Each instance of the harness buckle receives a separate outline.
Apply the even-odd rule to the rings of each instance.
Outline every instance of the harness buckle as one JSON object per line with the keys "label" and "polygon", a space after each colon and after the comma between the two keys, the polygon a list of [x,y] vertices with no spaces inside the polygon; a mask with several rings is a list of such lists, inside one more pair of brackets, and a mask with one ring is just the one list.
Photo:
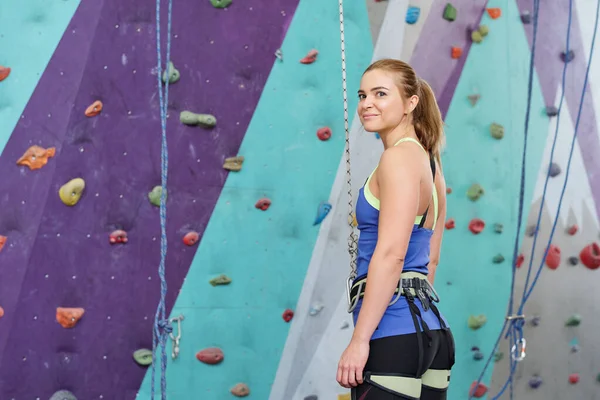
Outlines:
{"label": "harness buckle", "polygon": [[520,338],[515,345],[512,346],[511,352],[511,356],[516,362],[520,362],[521,361],[525,358],[526,354],[525,349],[526,351],[526,342],[525,338]]}

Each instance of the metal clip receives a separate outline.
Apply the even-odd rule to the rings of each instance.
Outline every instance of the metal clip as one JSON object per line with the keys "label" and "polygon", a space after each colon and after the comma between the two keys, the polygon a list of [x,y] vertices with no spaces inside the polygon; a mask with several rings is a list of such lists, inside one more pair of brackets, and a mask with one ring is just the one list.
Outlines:
{"label": "metal clip", "polygon": [[[526,351],[526,342],[525,338],[520,338],[515,345],[514,344],[511,350],[511,355],[513,359],[514,360],[518,362],[522,361],[525,358],[526,354],[525,349]],[[517,354],[516,356],[517,352],[518,350],[518,356]]]}
{"label": "metal clip", "polygon": [[183,313],[177,317],[171,318],[170,321],[172,323],[177,322],[177,336],[174,336],[172,331],[169,335],[173,341],[172,358],[175,359],[178,357],[180,348],[179,349],[179,344],[181,337],[181,323],[184,319]]}

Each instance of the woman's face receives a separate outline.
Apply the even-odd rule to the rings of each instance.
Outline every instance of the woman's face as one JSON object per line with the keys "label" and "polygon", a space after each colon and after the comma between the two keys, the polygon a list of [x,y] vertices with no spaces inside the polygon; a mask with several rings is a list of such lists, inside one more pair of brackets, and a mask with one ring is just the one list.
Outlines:
{"label": "woman's face", "polygon": [[358,93],[359,99],[357,110],[360,120],[365,130],[369,132],[377,132],[383,134],[397,127],[402,121],[406,114],[411,113],[413,105],[411,100],[405,101],[402,96],[391,73],[380,70],[372,70],[363,75]]}

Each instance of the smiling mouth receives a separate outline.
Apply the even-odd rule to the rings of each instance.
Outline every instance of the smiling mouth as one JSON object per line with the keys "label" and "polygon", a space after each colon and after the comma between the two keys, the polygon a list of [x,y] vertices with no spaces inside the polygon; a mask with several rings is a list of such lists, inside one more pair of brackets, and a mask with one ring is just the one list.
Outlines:
{"label": "smiling mouth", "polygon": [[368,118],[375,117],[378,115],[376,114],[363,114],[363,118]]}

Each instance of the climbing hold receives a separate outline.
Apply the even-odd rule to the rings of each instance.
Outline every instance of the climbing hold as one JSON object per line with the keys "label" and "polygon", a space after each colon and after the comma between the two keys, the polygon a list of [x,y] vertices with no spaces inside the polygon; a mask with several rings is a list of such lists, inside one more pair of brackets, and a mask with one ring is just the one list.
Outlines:
{"label": "climbing hold", "polygon": [[573,314],[573,315],[569,317],[565,323],[565,326],[567,326],[571,327],[580,325],[582,318],[579,314]]}
{"label": "climbing hold", "polygon": [[572,353],[575,353],[579,351],[580,350],[580,346],[579,346],[577,338],[573,338],[569,344],[570,348]]}
{"label": "climbing hold", "polygon": [[533,225],[531,225],[526,228],[526,235],[530,237],[534,236],[536,234],[537,230],[537,226]]}
{"label": "climbing hold", "polygon": [[232,281],[227,275],[223,274],[211,279],[209,282],[212,286],[225,285],[227,285],[231,283]]}
{"label": "climbing hold", "polygon": [[535,316],[531,318],[530,322],[532,326],[539,326],[541,318],[540,316]]}
{"label": "climbing hold", "polygon": [[496,123],[492,123],[490,126],[490,132],[492,137],[496,139],[502,139],[504,136],[504,127],[501,125]]}
{"label": "climbing hold", "polygon": [[535,375],[534,376],[530,378],[528,383],[529,385],[532,389],[536,389],[540,387],[543,382],[543,381],[540,376]]}
{"label": "climbing hold", "polygon": [[480,348],[477,346],[472,346],[471,349],[471,351],[480,351]]}
{"label": "climbing hold", "polygon": [[558,108],[554,106],[547,106],[546,109],[546,115],[550,117],[557,116],[558,114]]}
{"label": "climbing hold", "polygon": [[198,232],[192,231],[191,231],[184,235],[183,240],[184,244],[188,246],[192,246],[196,244],[199,240],[199,236]]}
{"label": "climbing hold", "polygon": [[321,141],[325,141],[329,139],[331,139],[330,138],[332,134],[331,129],[328,127],[323,127],[317,130],[317,136]]}
{"label": "climbing hold", "polygon": [[0,252],[1,252],[3,248],[6,243],[7,239],[7,237],[5,236],[0,235]]}
{"label": "climbing hold", "polygon": [[341,330],[347,329],[350,325],[349,322],[345,321],[344,321],[340,327]]}
{"label": "climbing hold", "polygon": [[452,193],[452,189],[451,187],[447,187],[446,190],[446,194],[450,194]]}
{"label": "climbing hold", "polygon": [[570,235],[574,235],[576,234],[578,230],[578,226],[577,224],[573,224],[567,231],[568,234]]}
{"label": "climbing hold", "polygon": [[281,49],[277,49],[274,54],[276,57],[277,58],[281,61],[283,61],[283,54]]}
{"label": "climbing hold", "polygon": [[255,205],[255,208],[265,211],[269,208],[271,204],[271,200],[267,198],[262,198],[258,200]]}
{"label": "climbing hold", "polygon": [[598,269],[600,266],[600,246],[596,243],[591,243],[582,249],[579,256],[583,265],[592,270]]}
{"label": "climbing hold", "polygon": [[249,386],[243,383],[237,383],[230,391],[234,396],[239,397],[245,397],[249,395],[250,391]]}
{"label": "climbing hold", "polygon": [[495,223],[494,226],[494,231],[499,234],[503,232],[503,224],[499,223]]}
{"label": "climbing hold", "polygon": [[485,226],[485,225],[484,221],[478,218],[475,218],[470,221],[469,226],[469,230],[474,234],[478,234],[482,232]]}
{"label": "climbing hold", "polygon": [[568,258],[568,261],[570,265],[574,266],[578,265],[579,261],[579,258],[574,256],[572,256]]}
{"label": "climbing hold", "polygon": [[407,10],[405,21],[408,24],[415,24],[417,21],[420,15],[420,8],[415,6],[409,6]]}
{"label": "climbing hold", "polygon": [[313,226],[320,224],[325,218],[331,210],[332,209],[332,205],[330,203],[326,202],[321,202],[318,207],[316,217],[313,223]]}
{"label": "climbing hold", "polygon": [[0,305],[0,317],[1,319],[4,315],[4,310]]}
{"label": "climbing hold", "polygon": [[114,230],[109,236],[109,242],[112,244],[124,244],[128,242],[127,232],[123,230]]}
{"label": "climbing hold", "polygon": [[491,19],[495,19],[499,18],[501,15],[501,9],[499,8],[487,8],[486,10]]}
{"label": "climbing hold", "polygon": [[445,224],[445,228],[449,230],[450,229],[454,229],[455,227],[455,222],[454,218],[451,218],[447,220]]}
{"label": "climbing hold", "polygon": [[568,379],[570,384],[574,384],[578,383],[580,379],[579,374],[575,373],[571,374],[570,374]]}
{"label": "climbing hold", "polygon": [[478,351],[476,351],[473,355],[473,359],[477,361],[482,360],[484,358],[484,354],[482,352]]}
{"label": "climbing hold", "polygon": [[487,36],[489,32],[489,28],[488,26],[484,24],[485,25],[480,25],[477,31],[479,32],[482,37],[483,37]]}
{"label": "climbing hold", "polygon": [[545,261],[546,264],[549,268],[554,270],[557,269],[560,264],[560,260],[561,254],[560,250],[557,246],[553,245],[550,245],[548,251]]}
{"label": "climbing hold", "polygon": [[467,194],[468,198],[472,201],[476,201],[477,200],[484,194],[484,190],[480,184],[475,183],[468,189]]}
{"label": "climbing hold", "polygon": [[232,2],[232,0],[210,0],[212,5],[216,8],[220,8],[220,9],[228,7]]}
{"label": "climbing hold", "polygon": [[521,15],[520,17],[523,24],[530,24],[532,20],[532,17],[530,12],[528,11],[524,11]]}
{"label": "climbing hold", "polygon": [[73,206],[77,204],[81,197],[85,188],[85,183],[83,179],[79,178],[75,178],[63,185],[59,190],[59,196],[63,203],[68,206]]}
{"label": "climbing hold", "polygon": [[58,307],[56,313],[56,318],[58,323],[65,328],[73,328],[82,317],[85,311],[83,308],[72,308]]}
{"label": "climbing hold", "polygon": [[317,315],[324,307],[325,306],[321,304],[317,304],[312,306],[311,305],[309,312],[310,315],[313,316]]}
{"label": "climbing hold", "polygon": [[244,161],[244,157],[242,156],[236,156],[234,157],[229,157],[225,159],[223,166],[223,168],[227,170],[236,172],[241,170]]}
{"label": "climbing hold", "polygon": [[550,164],[548,172],[550,177],[554,177],[558,176],[561,172],[561,169],[559,165],[553,162],[553,163]]}
{"label": "climbing hold", "polygon": [[498,362],[503,359],[505,353],[498,351],[494,353],[494,362]]}
{"label": "climbing hold", "polygon": [[303,400],[318,400],[318,396],[316,395],[308,395],[310,396],[306,396]]}
{"label": "climbing hold", "polygon": [[11,68],[0,65],[0,82],[4,80],[9,76],[11,72]]}
{"label": "climbing hold", "polygon": [[[162,194],[162,186],[157,185],[148,193],[148,197],[151,204],[157,207],[160,207],[161,198]],[[165,203],[166,201],[167,196],[165,193]]]}
{"label": "climbing hold", "polygon": [[470,315],[468,319],[468,327],[473,330],[476,330],[480,328],[487,322],[487,317],[483,314],[481,314],[476,316],[474,315]]}
{"label": "climbing hold", "polygon": [[314,49],[313,49],[309,51],[306,56],[301,59],[300,62],[303,64],[311,64],[316,61],[318,55],[318,51]]}
{"label": "climbing hold", "polygon": [[505,259],[503,255],[502,254],[498,254],[494,256],[492,261],[494,262],[492,263],[498,264],[504,262]]}
{"label": "climbing hold", "polygon": [[351,393],[346,393],[342,394],[338,394],[337,399],[338,400],[351,400]]}
{"label": "climbing hold", "polygon": [[472,94],[467,97],[472,106],[475,106],[479,100],[481,96],[478,94]]}
{"label": "climbing hold", "polygon": [[356,216],[355,212],[354,214],[353,212],[351,216],[352,218],[352,219],[351,223],[353,227],[357,227],[358,226],[358,222]]}
{"label": "climbing hold", "polygon": [[207,348],[197,352],[196,357],[199,361],[209,365],[213,365],[218,364],[222,362],[224,358],[224,354],[221,349],[216,347]]}
{"label": "climbing hold", "polygon": [[569,52],[562,52],[560,57],[563,62],[567,63],[573,60],[575,56],[574,51],[572,50],[567,51]]}
{"label": "climbing hold", "polygon": [[458,47],[451,47],[451,56],[453,59],[457,59],[461,57],[463,51],[462,48]]}
{"label": "climbing hold", "polygon": [[49,400],[77,400],[77,399],[74,394],[67,390],[59,390],[52,395]]}
{"label": "climbing hold", "polygon": [[215,116],[211,114],[200,114],[185,110],[180,113],[180,122],[186,125],[190,126],[194,126],[199,125],[207,128],[211,128],[215,126],[217,121]]}
{"label": "climbing hold", "polygon": [[152,364],[153,357],[152,350],[146,349],[147,348],[142,348],[133,352],[133,358],[137,364],[141,365],[142,366],[148,366]]}
{"label": "climbing hold", "polygon": [[31,145],[25,152],[22,157],[17,160],[17,165],[30,167],[30,170],[36,170],[41,168],[46,165],[49,159],[55,156],[56,150],[54,147],[48,148],[47,149],[36,145]]}
{"label": "climbing hold", "polygon": [[294,315],[294,312],[290,309],[286,309],[283,314],[282,316],[285,322],[290,322]]}
{"label": "climbing hold", "polygon": [[519,254],[518,256],[515,264],[516,268],[520,268],[521,267],[523,262],[524,262],[524,256],[523,254]]}
{"label": "climbing hold", "polygon": [[476,43],[480,43],[483,41],[483,37],[479,31],[477,30],[473,30],[471,33],[471,40]]}
{"label": "climbing hold", "polygon": [[469,392],[469,395],[476,398],[480,398],[484,396],[485,396],[489,389],[485,384],[481,383],[478,384],[475,380],[471,385]]}
{"label": "climbing hold", "polygon": [[87,108],[85,111],[85,115],[88,117],[92,117],[96,116],[101,113],[101,112],[103,108],[103,103],[98,100],[94,102],[89,106]]}
{"label": "climbing hold", "polygon": [[175,68],[173,63],[170,60],[167,67],[164,72],[163,70],[162,79],[163,83],[167,83],[166,82],[168,78],[169,84],[171,84],[176,83],[180,78],[180,72]]}
{"label": "climbing hold", "polygon": [[450,22],[455,20],[457,16],[457,11],[455,7],[450,3],[447,3],[444,9],[443,14],[443,18]]}

